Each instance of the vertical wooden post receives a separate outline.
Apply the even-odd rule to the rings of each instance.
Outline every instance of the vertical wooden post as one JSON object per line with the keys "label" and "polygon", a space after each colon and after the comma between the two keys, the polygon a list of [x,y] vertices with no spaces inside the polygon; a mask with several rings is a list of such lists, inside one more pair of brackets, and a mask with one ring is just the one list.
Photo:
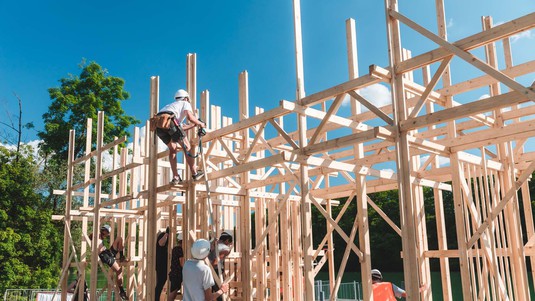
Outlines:
{"label": "vertical wooden post", "polygon": [[96,153],[95,182],[94,214],[93,219],[93,235],[92,239],[91,274],[91,282],[90,286],[91,294],[90,294],[92,298],[96,298],[98,268],[98,249],[100,229],[100,213],[102,174],[102,149],[104,125],[104,112],[100,111],[98,113],[97,130]]}
{"label": "vertical wooden post", "polygon": [[[149,157],[148,192],[148,203],[146,227],[147,230],[145,234],[146,236],[147,249],[146,264],[146,300],[154,300],[154,289],[156,285],[155,272],[156,239],[157,225],[157,191],[158,165],[157,152],[158,154],[158,139],[154,132],[150,131],[149,134]],[[159,102],[159,76],[151,76],[151,82],[150,105],[150,116],[152,116],[158,112]]]}
{"label": "vertical wooden post", "polygon": [[[461,191],[461,186],[462,176],[460,172],[459,154],[455,152],[450,155],[450,164],[452,171],[452,179],[453,197],[455,209],[455,217],[459,255],[459,268],[461,273],[461,277],[463,298],[467,300],[471,298],[471,292],[469,278],[468,261],[466,241],[467,241],[466,226],[464,222],[464,208]],[[442,0],[436,0],[436,9],[438,29],[439,34],[442,38],[447,40],[446,19],[444,1]],[[450,71],[449,65],[445,70],[442,76],[442,81],[444,88],[451,86]],[[454,122],[449,122],[447,125],[447,129],[449,138],[453,138],[457,136],[456,126]],[[449,95],[446,99],[446,107],[453,107],[453,98]]]}
{"label": "vertical wooden post", "polygon": [[[87,266],[87,241],[82,237],[80,247],[81,261],[81,265],[84,269],[79,278],[80,283],[86,283],[86,275],[85,271]],[[92,143],[92,119],[88,118],[86,122],[86,136],[85,155],[89,155],[91,153]],[[84,163],[84,182],[86,183],[90,180],[91,166],[91,160],[87,159]],[[89,207],[89,186],[84,187],[83,203],[83,207]],[[82,233],[85,234],[88,232],[88,217],[84,215],[82,218]],[[83,292],[79,290],[80,294]]]}
{"label": "vertical wooden post", "polygon": [[[186,218],[186,231],[183,236],[184,252],[185,258],[189,258],[190,254],[190,247],[194,240],[198,238],[197,227],[197,219],[196,210],[197,206],[196,197],[196,185],[193,184],[188,186],[186,193],[186,211],[187,215],[182,218]],[[186,83],[187,90],[190,96],[190,100],[194,113],[196,108],[196,54],[187,54],[186,77],[187,82]],[[186,163],[185,168],[185,179],[188,180],[193,176]],[[189,134],[188,132],[193,151],[193,134],[191,130]],[[195,237],[191,238],[190,234],[195,232]]]}
{"label": "vertical wooden post", "polygon": [[[303,279],[304,285],[304,291],[298,290],[303,298],[298,300],[313,300],[314,296],[314,276],[312,262],[312,244],[311,221],[311,205],[309,187],[308,167],[301,163],[300,168],[301,206],[301,224],[302,256],[304,271]],[[295,46],[296,70],[296,80],[297,84],[296,91],[296,103],[302,104],[301,100],[305,95],[302,42],[301,19],[300,0],[293,0],[294,24]],[[307,146],[307,122],[305,114],[298,114],[299,147],[303,148]],[[302,288],[300,276],[295,275],[296,288]]]}
{"label": "vertical wooden post", "polygon": [[69,130],[69,140],[68,157],[67,172],[66,203],[65,207],[64,226],[64,233],[63,256],[62,260],[63,266],[64,276],[61,280],[61,300],[66,301],[67,297],[67,282],[68,270],[70,266],[70,241],[73,239],[70,235],[71,217],[72,195],[71,187],[72,187],[74,153],[74,149],[75,139],[74,141],[75,134],[75,130]]}
{"label": "vertical wooden post", "polygon": [[[251,237],[250,233],[251,225],[251,204],[250,200],[249,189],[245,189],[245,195],[241,197],[241,228],[240,235],[241,241],[242,263],[241,269],[242,279],[243,296],[244,300],[252,300],[252,282],[251,271],[252,267],[251,262]],[[240,120],[246,120],[249,116],[248,76],[247,71],[244,71],[239,74],[239,116]],[[242,149],[246,149],[249,144],[249,129],[246,129],[241,132],[242,138],[241,145]],[[249,172],[247,171],[242,174],[242,184],[246,184],[249,183]]]}
{"label": "vertical wooden post", "polygon": [[[448,250],[445,221],[443,197],[442,191],[435,188],[433,190],[433,195],[435,206],[436,225],[437,231],[438,250]],[[439,257],[441,277],[442,291],[443,300],[448,301],[452,301],[452,295],[450,277],[449,259],[446,257]],[[423,71],[423,77],[425,85],[429,84],[430,79],[429,72],[429,66],[426,66]],[[436,155],[431,166],[432,169],[437,169],[440,167],[438,155],[437,157]],[[431,102],[427,102],[426,107],[427,114],[434,112],[433,104]],[[432,130],[436,128],[436,126],[432,126],[428,129]],[[432,140],[437,140],[434,136]]]}
{"label": "vertical wooden post", "polygon": [[[417,300],[419,297],[420,277],[419,272],[419,262],[420,257],[417,251],[418,238],[416,235],[416,228],[414,209],[413,203],[415,199],[410,179],[411,175],[411,158],[409,149],[408,132],[397,132],[396,145],[396,157],[398,174],[399,198],[400,202],[403,257],[404,269],[404,279],[406,284],[407,300]],[[402,52],[399,21],[390,16],[390,11],[397,11],[397,0],[385,0],[386,6],[387,27],[389,50],[390,66],[395,70],[395,66],[402,61]],[[405,80],[402,75],[392,72],[392,90],[394,121],[396,125],[407,119],[407,111],[404,84]]]}
{"label": "vertical wooden post", "polygon": [[[356,171],[355,175],[357,214],[359,238],[359,247],[362,252],[362,257],[360,261],[361,269],[361,277],[363,293],[364,300],[373,300],[373,294],[371,278],[371,256],[369,234],[367,198],[366,181],[366,177]],[[353,79],[358,78],[358,73],[357,39],[356,35],[355,20],[349,18],[346,22],[346,37],[348,61],[349,73],[349,79]],[[364,157],[364,147],[363,143],[357,143],[353,149],[355,161]],[[351,117],[361,113],[361,109],[360,104],[356,102],[354,98],[350,98]],[[358,133],[354,129],[352,133]]]}

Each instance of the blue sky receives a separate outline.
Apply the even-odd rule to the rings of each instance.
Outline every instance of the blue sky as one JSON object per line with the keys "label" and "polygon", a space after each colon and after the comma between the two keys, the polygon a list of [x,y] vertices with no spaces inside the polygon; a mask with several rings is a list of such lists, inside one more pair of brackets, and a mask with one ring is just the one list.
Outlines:
{"label": "blue sky", "polygon": [[[251,110],[257,105],[269,110],[275,107],[280,99],[293,100],[295,95],[295,75],[292,7],[292,0],[251,1],[243,0],[213,1],[85,1],[0,1],[0,121],[8,122],[8,114],[18,114],[17,101],[12,92],[17,93],[23,100],[23,122],[33,121],[39,130],[43,129],[42,117],[51,102],[46,89],[60,85],[58,80],[71,74],[79,74],[78,64],[84,59],[95,61],[108,70],[111,75],[124,78],[131,98],[122,104],[126,113],[144,121],[148,117],[149,81],[151,75],[160,75],[160,104],[170,101],[175,91],[185,86],[185,63],[187,53],[197,53],[198,91],[210,89],[211,103],[222,106],[225,115],[237,118],[238,74],[245,69],[249,74]],[[347,79],[345,40],[345,19],[352,18],[356,19],[360,74],[366,73],[370,63],[386,67],[388,63],[385,29],[384,2],[379,0],[360,1],[352,0],[314,1],[301,0],[305,72],[305,87],[307,93],[317,92]],[[481,30],[480,16],[492,15],[495,23],[504,22],[535,11],[535,0],[475,0],[471,1],[445,0],[450,41],[454,41]],[[434,1],[428,0],[401,1],[400,12],[436,33]],[[534,59],[535,32],[530,31],[513,43],[515,64]],[[411,30],[404,29],[402,35],[406,44],[415,54],[437,47]],[[36,139],[36,131],[26,131],[23,140],[28,141]],[[478,73],[471,68],[457,73],[459,77]],[[533,77],[520,80],[526,85],[534,81]],[[0,133],[6,129],[0,126]]]}

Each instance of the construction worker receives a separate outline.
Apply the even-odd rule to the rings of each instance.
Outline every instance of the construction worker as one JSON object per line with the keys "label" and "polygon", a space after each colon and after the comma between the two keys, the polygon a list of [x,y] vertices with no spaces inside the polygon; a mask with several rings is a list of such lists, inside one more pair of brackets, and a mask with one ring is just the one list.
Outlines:
{"label": "construction worker", "polygon": [[193,258],[186,261],[183,268],[183,301],[210,301],[214,300],[228,291],[228,284],[225,283],[221,285],[220,289],[215,292],[212,292],[212,287],[215,283],[209,267],[204,263],[204,259],[209,255],[211,243],[204,239],[199,239],[194,242],[191,247],[191,253]]}
{"label": "construction worker", "polygon": [[[156,127],[156,135],[169,147],[169,159],[173,175],[172,184],[177,185],[181,180],[178,174],[176,156],[179,144],[183,148],[186,154],[186,161],[192,173],[193,180],[199,179],[204,173],[198,170],[195,162],[195,158],[190,155],[191,145],[186,135],[186,131],[196,126],[203,128],[207,126],[194,115],[190,101],[188,92],[180,88],[175,94],[175,101],[165,106],[158,112],[157,116],[171,118],[170,127],[167,129]],[[187,119],[188,123],[183,125],[184,119]]]}
{"label": "construction worker", "polygon": [[171,301],[175,300],[177,294],[182,285],[183,278],[182,271],[184,264],[184,256],[182,246],[182,233],[177,233],[177,245],[173,248],[172,253],[170,270],[169,275],[170,289],[170,293],[167,300]]}
{"label": "construction worker", "polygon": [[396,298],[402,298],[407,296],[405,291],[394,284],[389,282],[382,282],[382,275],[380,271],[376,269],[372,269],[371,272],[372,278],[373,296],[374,301],[396,301]]}
{"label": "construction worker", "polygon": [[156,272],[156,279],[155,296],[155,300],[160,300],[160,296],[163,288],[167,280],[168,246],[168,240],[170,229],[168,226],[166,230],[167,231],[159,233],[157,237],[156,248],[156,266],[155,264]]}
{"label": "construction worker", "polygon": [[[122,300],[128,300],[126,292],[123,286],[123,281],[122,268],[117,262],[115,258],[118,252],[120,255],[119,262],[127,261],[125,257],[123,252],[124,248],[123,244],[123,240],[121,237],[117,237],[114,241],[109,250],[104,246],[103,241],[105,238],[109,237],[111,232],[111,227],[106,224],[101,226],[99,235],[98,240],[98,247],[99,257],[101,261],[109,266],[117,275],[116,284],[120,292],[120,296]],[[88,236],[92,239],[92,233]]]}
{"label": "construction worker", "polygon": [[[224,273],[224,262],[226,258],[231,252],[231,248],[226,244],[220,240],[219,240],[216,248],[215,249],[217,252],[217,257],[215,252],[211,252],[208,257],[210,262],[212,265],[214,270],[220,278]],[[216,293],[219,289],[219,286],[215,283],[212,287],[212,291]],[[224,301],[221,295],[215,300],[220,301]]]}

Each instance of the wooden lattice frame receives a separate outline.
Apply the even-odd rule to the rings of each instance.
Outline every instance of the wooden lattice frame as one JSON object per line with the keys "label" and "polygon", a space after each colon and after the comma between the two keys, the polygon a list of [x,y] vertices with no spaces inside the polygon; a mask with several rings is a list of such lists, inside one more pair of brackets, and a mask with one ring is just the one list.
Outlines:
{"label": "wooden lattice frame", "polygon": [[[239,119],[236,123],[221,114],[221,108],[210,104],[208,91],[201,92],[201,117],[208,122],[210,132],[203,138],[215,219],[210,219],[204,183],[187,181],[177,186],[170,185],[167,151],[158,152],[157,139],[145,126],[144,136],[135,128],[132,154],[116,149],[125,137],[103,146],[103,113],[99,114],[96,143],[91,138],[92,120],[87,122],[86,156],[73,159],[74,140],[71,132],[67,190],[55,193],[67,195],[66,215],[54,217],[65,221],[64,272],[74,258],[80,258],[80,268],[86,268],[88,255],[94,263],[99,256],[88,248],[88,238],[84,236],[78,251],[73,248],[69,229],[72,221],[81,222],[84,234],[93,225],[94,238],[103,218],[126,239],[129,263],[125,265],[125,280],[131,299],[137,293],[138,300],[153,300],[154,270],[155,233],[166,226],[184,231],[186,256],[191,242],[196,238],[209,236],[209,223],[216,222],[218,230],[234,230],[236,243],[225,269],[230,272],[231,298],[239,300],[313,300],[313,279],[320,268],[327,263],[332,297],[336,295],[349,254],[354,252],[360,259],[364,300],[372,299],[369,230],[366,214],[369,203],[402,238],[405,281],[408,300],[432,300],[429,258],[440,258],[443,300],[452,300],[449,258],[460,258],[463,299],[526,300],[530,298],[525,257],[534,255],[535,233],[527,181],[535,169],[534,154],[523,147],[535,134],[534,89],[518,83],[514,78],[535,72],[535,60],[513,66],[509,37],[535,27],[535,12],[494,27],[490,17],[483,18],[483,31],[452,43],[447,41],[443,1],[436,1],[438,35],[422,27],[399,12],[396,0],[386,0],[387,27],[391,67],[370,66],[368,74],[358,76],[355,25],[352,19],[346,21],[349,75],[348,81],[310,95],[305,95],[302,56],[299,0],[294,0],[297,90],[296,101],[281,100],[278,106],[268,111],[259,108],[250,116],[247,71],[239,75]],[[368,198],[366,194],[399,188],[402,225],[397,225]],[[433,187],[437,220],[438,250],[428,250],[422,186]],[[401,46],[400,22],[439,45],[436,49],[413,57]],[[442,190],[453,191],[459,250],[447,250]],[[331,216],[331,206],[338,204],[332,199],[355,196],[358,210],[351,233],[347,234],[337,225],[345,209],[337,217]],[[393,104],[378,108],[356,92],[377,82],[391,86]],[[484,72],[484,76],[453,84],[450,77],[452,57],[458,57]],[[319,246],[312,247],[310,207],[313,203],[327,219],[327,234]],[[335,274],[332,239],[334,231],[350,242],[345,250],[341,267]],[[490,87],[490,97],[461,104],[454,100],[456,95],[485,86]],[[187,87],[196,105],[196,56],[192,54],[187,57]],[[158,76],[151,79],[150,116],[158,110]],[[102,172],[102,153],[114,148],[113,171]],[[85,164],[84,182],[72,183],[76,164]],[[503,44],[505,68],[497,69],[496,42]],[[397,164],[396,172],[376,170],[373,165],[389,161]],[[91,295],[96,293],[97,265],[91,265]],[[113,189],[108,195],[102,192],[102,180],[112,177]],[[485,48],[486,61],[479,60],[469,50]],[[350,98],[350,111],[342,112],[340,108],[345,98]],[[83,200],[81,208],[71,207],[74,196]],[[517,190],[521,190],[524,212],[519,211]],[[439,166],[438,157],[449,158],[449,166]],[[419,84],[412,74],[420,69],[423,80]],[[90,175],[91,159],[96,159],[96,174]],[[527,232],[522,234],[520,215],[525,219]],[[285,119],[297,124],[297,130],[290,130]],[[253,246],[251,228],[254,223],[256,239]],[[190,173],[180,164],[187,180]],[[500,83],[511,90],[502,92]],[[358,102],[369,110],[362,112]],[[66,280],[63,276],[62,287],[65,292]],[[527,235],[527,244],[523,244],[523,235]]]}

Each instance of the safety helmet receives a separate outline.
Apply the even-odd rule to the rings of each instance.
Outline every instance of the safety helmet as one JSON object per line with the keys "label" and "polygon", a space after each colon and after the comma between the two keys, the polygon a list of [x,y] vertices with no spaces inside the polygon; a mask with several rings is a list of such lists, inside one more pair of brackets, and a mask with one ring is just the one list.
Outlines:
{"label": "safety helmet", "polygon": [[173,98],[177,99],[182,98],[189,97],[189,93],[186,91],[182,89],[180,89],[175,93],[175,97]]}
{"label": "safety helmet", "polygon": [[106,232],[111,233],[111,227],[109,225],[105,224],[101,226],[100,230],[103,231],[108,231]]}
{"label": "safety helmet", "polygon": [[177,241],[179,241],[183,240],[183,235],[180,231],[178,234],[177,232]]}
{"label": "safety helmet", "polygon": [[202,260],[208,256],[210,252],[210,242],[204,239],[199,239],[194,242],[191,247],[191,253],[194,258],[200,260]]}
{"label": "safety helmet", "polygon": [[377,269],[373,269],[372,268],[371,273],[372,278],[380,280],[382,280],[382,276],[381,272]]}

